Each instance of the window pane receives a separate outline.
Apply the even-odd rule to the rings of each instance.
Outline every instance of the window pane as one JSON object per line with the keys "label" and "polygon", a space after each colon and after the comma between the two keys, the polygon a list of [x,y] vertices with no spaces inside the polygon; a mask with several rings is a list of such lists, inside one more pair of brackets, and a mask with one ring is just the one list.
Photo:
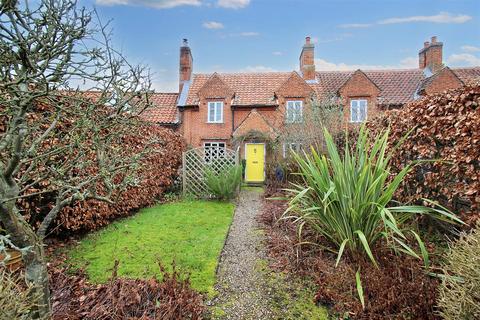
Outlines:
{"label": "window pane", "polygon": [[353,122],[357,122],[358,120],[358,107],[352,103],[351,112],[351,121]]}
{"label": "window pane", "polygon": [[358,120],[362,121],[365,121],[366,119],[366,105],[364,104],[360,109],[360,119]]}
{"label": "window pane", "polygon": [[211,122],[215,121],[214,120],[214,104],[210,103],[208,103],[208,114],[209,112],[208,119]]}
{"label": "window pane", "polygon": [[216,110],[217,108],[216,112],[217,112],[216,116],[216,120],[217,122],[221,122],[222,120],[222,110],[223,112],[222,104],[221,102],[217,102],[216,105]]}

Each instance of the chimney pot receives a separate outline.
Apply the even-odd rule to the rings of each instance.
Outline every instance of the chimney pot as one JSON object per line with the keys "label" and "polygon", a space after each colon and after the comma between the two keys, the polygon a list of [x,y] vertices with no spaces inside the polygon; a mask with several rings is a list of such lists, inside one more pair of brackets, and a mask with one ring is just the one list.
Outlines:
{"label": "chimney pot", "polygon": [[314,46],[311,42],[311,39],[308,35],[305,39],[305,43],[302,49],[300,56],[300,70],[302,75],[305,80],[315,80],[315,73],[314,50]]}
{"label": "chimney pot", "polygon": [[179,92],[181,93],[183,89],[184,83],[191,80],[192,71],[193,67],[193,59],[190,47],[188,45],[188,40],[183,38],[183,43],[180,48],[179,75]]}
{"label": "chimney pot", "polygon": [[428,68],[433,73],[435,73],[443,67],[443,43],[437,41],[437,36],[432,36],[430,44],[428,41],[424,42],[424,47],[419,52],[419,65],[420,69]]}

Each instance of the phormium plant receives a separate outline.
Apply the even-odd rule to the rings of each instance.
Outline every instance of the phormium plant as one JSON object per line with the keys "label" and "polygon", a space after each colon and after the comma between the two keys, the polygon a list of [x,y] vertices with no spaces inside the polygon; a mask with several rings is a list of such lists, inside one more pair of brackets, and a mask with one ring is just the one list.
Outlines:
{"label": "phormium plant", "polygon": [[[371,140],[367,128],[362,127],[354,148],[350,145],[346,134],[344,154],[341,154],[328,131],[324,131],[327,155],[319,155],[313,147],[310,153],[294,154],[299,170],[299,174],[302,179],[302,183],[293,183],[293,188],[287,190],[292,196],[283,218],[292,218],[299,223],[299,233],[301,237],[303,226],[307,224],[327,241],[325,249],[337,254],[336,266],[346,251],[355,259],[366,256],[376,265],[376,260],[372,251],[382,239],[397,252],[402,252],[418,258],[422,257],[427,267],[429,263],[428,253],[419,235],[405,223],[411,217],[418,214],[429,215],[445,221],[462,223],[459,219],[445,209],[428,200],[433,208],[418,205],[400,206],[392,205],[394,192],[415,163],[408,165],[392,178],[389,166],[393,151],[387,152],[388,130]],[[408,243],[408,235],[415,237],[421,251],[420,256]],[[357,272],[357,288],[363,306],[364,304],[359,272]]]}
{"label": "phormium plant", "polygon": [[234,198],[237,193],[239,187],[241,182],[242,176],[242,166],[238,165],[233,165],[220,169],[216,170],[212,168],[207,169],[205,173],[205,181],[209,190],[215,198],[222,200],[229,200]]}

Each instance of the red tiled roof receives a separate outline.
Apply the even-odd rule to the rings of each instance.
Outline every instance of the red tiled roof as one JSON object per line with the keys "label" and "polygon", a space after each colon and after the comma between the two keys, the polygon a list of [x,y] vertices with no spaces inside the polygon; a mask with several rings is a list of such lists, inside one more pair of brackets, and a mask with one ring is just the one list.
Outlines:
{"label": "red tiled roof", "polygon": [[[363,71],[370,80],[380,89],[379,102],[382,104],[403,104],[413,100],[416,89],[419,83],[423,80],[424,76],[423,71],[419,69],[392,69],[390,70],[371,70]],[[318,83],[313,85],[317,93],[321,97],[327,97],[336,94],[339,89],[351,76],[356,71],[322,71],[317,73]]]}
{"label": "red tiled roof", "polygon": [[[269,72],[267,73],[218,73],[219,77],[236,93],[233,105],[253,106],[258,105],[276,105],[274,94],[293,72]],[[418,89],[424,81],[428,80],[422,69],[387,69],[383,70],[369,70],[363,71],[366,75],[380,90],[379,103],[385,105],[395,105],[404,104],[413,100]],[[355,71],[324,71],[316,72],[317,83],[308,83],[315,91],[319,99],[336,95],[341,86],[346,83]],[[211,74],[194,74],[185,105],[197,105],[199,101],[197,93],[211,76]],[[480,66],[470,68],[452,68],[456,75],[464,82],[480,79]]]}
{"label": "red tiled roof", "polygon": [[[236,94],[232,105],[275,105],[274,93],[288,78],[291,74],[291,72],[270,72],[266,73],[218,73],[218,75]],[[197,93],[211,76],[211,74],[194,74],[187,99],[185,105],[194,105],[198,104],[198,97]]]}
{"label": "red tiled roof", "polygon": [[466,84],[472,81],[479,81],[480,79],[480,67],[472,67],[468,68],[450,68],[464,84]]}
{"label": "red tiled roof", "polygon": [[370,79],[377,84],[381,91],[379,97],[380,104],[392,105],[403,104],[413,100],[415,95],[416,89],[419,83],[423,80],[424,76],[423,70],[417,69],[410,69],[406,70],[390,70],[364,71]]}
{"label": "red tiled roof", "polygon": [[177,103],[178,93],[153,93],[149,98],[153,106],[148,108],[141,113],[140,117],[145,121],[163,124],[174,124],[178,122],[177,112]]}

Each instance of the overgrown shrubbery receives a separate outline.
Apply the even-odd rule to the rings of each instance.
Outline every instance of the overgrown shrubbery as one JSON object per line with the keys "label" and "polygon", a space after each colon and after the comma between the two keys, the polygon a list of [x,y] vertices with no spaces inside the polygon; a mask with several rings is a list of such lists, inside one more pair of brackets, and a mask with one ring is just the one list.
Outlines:
{"label": "overgrown shrubbery", "polygon": [[453,211],[460,214],[463,220],[473,226],[480,216],[480,85],[470,85],[465,87],[426,97],[417,101],[410,103],[400,110],[387,111],[368,124],[369,128],[378,132],[390,127],[389,144],[390,148],[410,130],[413,129],[401,148],[396,149],[391,161],[391,167],[394,174],[400,172],[406,163],[420,159],[439,159],[443,161],[425,162],[417,166],[411,171],[400,185],[394,197],[402,202],[417,202],[422,198],[434,199]]}
{"label": "overgrown shrubbery", "polygon": [[453,245],[446,257],[446,264],[443,269],[444,276],[440,285],[439,290],[438,304],[444,319],[453,320],[467,320],[480,319],[480,223],[470,234],[464,235],[456,242]]}
{"label": "overgrown shrubbery", "polygon": [[233,199],[236,195],[240,185],[242,178],[242,166],[238,165],[233,165],[218,169],[210,168],[206,170],[205,175],[205,181],[209,190],[215,198],[222,200],[228,200]]}

